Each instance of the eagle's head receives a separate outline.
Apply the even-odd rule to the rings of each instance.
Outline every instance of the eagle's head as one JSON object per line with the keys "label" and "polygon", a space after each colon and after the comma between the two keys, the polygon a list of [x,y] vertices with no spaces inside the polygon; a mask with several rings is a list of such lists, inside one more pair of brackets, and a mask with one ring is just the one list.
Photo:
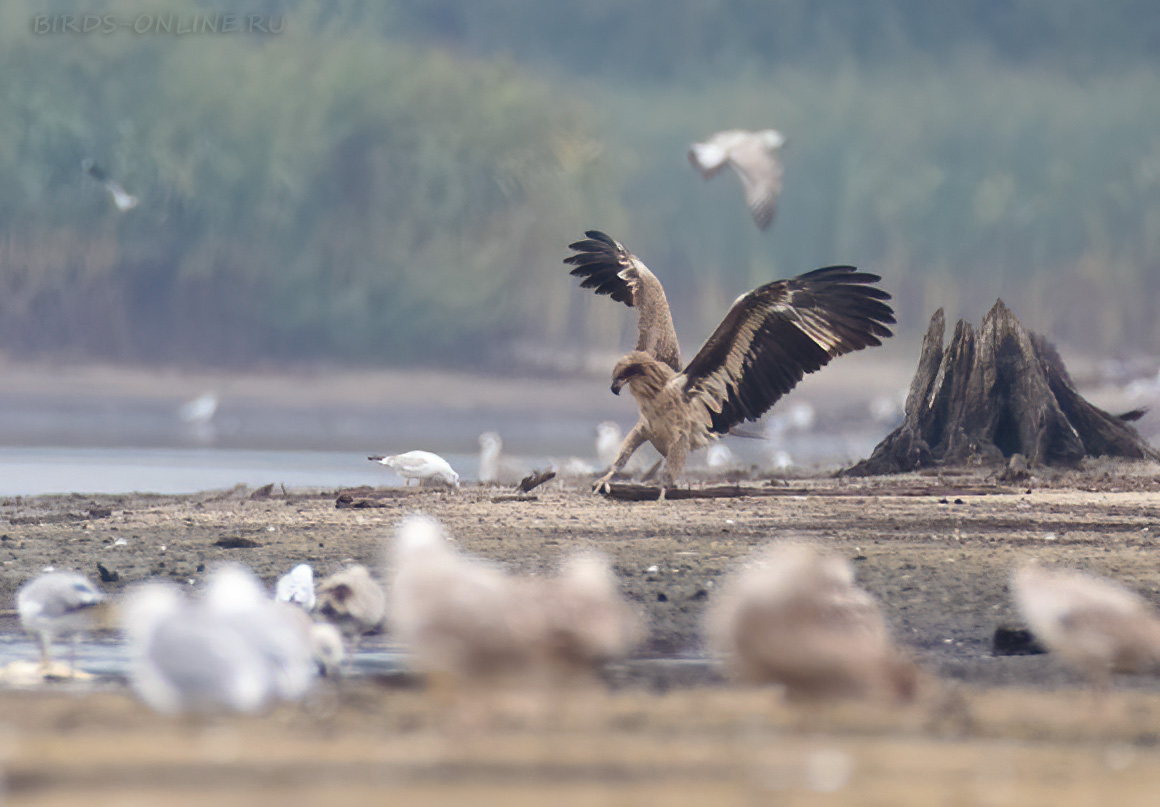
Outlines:
{"label": "eagle's head", "polygon": [[641,351],[634,351],[620,360],[613,369],[611,391],[618,395],[624,384],[632,382],[633,392],[656,394],[673,373],[671,369],[661,364],[648,354]]}

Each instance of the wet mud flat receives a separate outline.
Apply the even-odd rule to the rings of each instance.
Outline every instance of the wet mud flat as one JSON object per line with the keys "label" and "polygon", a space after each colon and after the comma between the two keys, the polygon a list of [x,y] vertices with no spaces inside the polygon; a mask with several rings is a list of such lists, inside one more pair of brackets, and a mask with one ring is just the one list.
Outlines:
{"label": "wet mud flat", "polygon": [[1153,464],[1092,464],[1078,470],[1006,484],[987,471],[847,479],[820,477],[748,483],[773,496],[655,502],[621,502],[590,495],[580,485],[551,482],[522,497],[500,488],[466,487],[457,491],[395,488],[352,492],[379,507],[337,508],[338,491],[284,493],[279,487],[210,492],[188,496],[55,496],[0,500],[0,600],[11,608],[18,585],[48,567],[82,570],[114,595],[132,583],[157,576],[196,586],[215,564],[232,560],[249,566],[269,584],[297,563],[309,562],[321,577],[355,561],[380,571],[384,547],[401,517],[419,511],[438,517],[463,550],[496,560],[521,573],[545,573],[575,549],[600,550],[612,558],[626,594],[643,610],[650,628],[642,656],[694,656],[701,653],[700,620],[719,580],[754,549],[780,537],[812,541],[852,559],[859,582],[880,599],[898,638],[939,674],[972,683],[1047,686],[1075,683],[1041,657],[990,658],[994,628],[1016,622],[1006,587],[1011,569],[1026,558],[1077,566],[1114,577],[1160,603],[1160,568],[1153,548],[1160,532],[1160,472]]}
{"label": "wet mud flat", "polygon": [[[464,549],[529,573],[547,572],[572,549],[598,549],[612,557],[625,590],[649,620],[649,638],[636,659],[610,668],[603,686],[457,712],[412,683],[364,678],[321,689],[307,704],[259,716],[192,724],[153,716],[115,683],[77,692],[65,687],[0,692],[0,758],[10,804],[203,803],[209,792],[217,803],[380,803],[385,792],[425,804],[470,799],[476,803],[635,801],[815,804],[1053,804],[1082,803],[1153,804],[1160,780],[1160,680],[1122,678],[1102,701],[1047,656],[993,656],[991,642],[996,626],[1016,623],[1006,586],[1011,568],[1029,556],[1111,575],[1160,603],[1160,570],[1154,545],[1160,526],[1160,481],[1154,465],[1091,463],[1077,470],[1007,484],[988,471],[861,479],[807,478],[776,481],[764,497],[620,503],[552,483],[521,499],[498,489],[355,491],[380,507],[336,508],[337,492],[227,491],[185,496],[66,496],[0,500],[0,597],[9,604],[19,584],[48,566],[104,575],[110,592],[155,575],[195,586],[216,562],[245,562],[269,583],[300,561],[324,575],[354,560],[379,568],[384,544],[402,515],[422,511],[438,517]],[[727,688],[703,659],[699,623],[721,577],[755,549],[776,538],[808,539],[852,559],[860,583],[880,599],[898,637],[942,684],[908,709],[854,704],[812,709],[782,704],[774,691]]]}

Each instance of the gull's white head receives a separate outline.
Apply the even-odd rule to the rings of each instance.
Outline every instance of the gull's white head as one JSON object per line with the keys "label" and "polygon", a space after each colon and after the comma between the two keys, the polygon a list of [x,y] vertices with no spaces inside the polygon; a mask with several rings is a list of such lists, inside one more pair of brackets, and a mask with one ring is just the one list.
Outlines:
{"label": "gull's white head", "polygon": [[297,584],[304,586],[312,586],[314,578],[313,570],[310,565],[304,563],[296,566],[288,573],[288,577]]}
{"label": "gull's white head", "polygon": [[307,610],[312,610],[315,604],[314,577],[313,568],[308,564],[299,564],[277,581],[275,591],[275,599],[281,602],[292,603],[301,606]]}
{"label": "gull's white head", "polygon": [[238,564],[229,564],[217,568],[210,576],[204,595],[204,601],[207,607],[219,614],[233,614],[245,612],[259,606],[266,601],[266,595],[261,583],[250,570]]}
{"label": "gull's white head", "polygon": [[392,549],[392,558],[396,565],[421,554],[434,552],[443,553],[450,548],[443,529],[439,522],[427,515],[411,515],[402,521],[397,529]]}
{"label": "gull's white head", "polygon": [[780,132],[774,129],[766,129],[757,133],[766,148],[772,150],[780,148],[788,142],[786,137]]}

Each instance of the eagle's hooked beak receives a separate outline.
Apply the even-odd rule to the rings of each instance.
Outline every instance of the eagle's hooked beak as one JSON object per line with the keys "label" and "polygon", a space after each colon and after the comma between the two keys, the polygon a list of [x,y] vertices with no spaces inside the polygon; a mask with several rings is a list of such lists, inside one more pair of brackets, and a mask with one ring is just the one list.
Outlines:
{"label": "eagle's hooked beak", "polygon": [[611,390],[613,394],[618,395],[624,383],[623,379],[618,378],[614,379],[611,385]]}

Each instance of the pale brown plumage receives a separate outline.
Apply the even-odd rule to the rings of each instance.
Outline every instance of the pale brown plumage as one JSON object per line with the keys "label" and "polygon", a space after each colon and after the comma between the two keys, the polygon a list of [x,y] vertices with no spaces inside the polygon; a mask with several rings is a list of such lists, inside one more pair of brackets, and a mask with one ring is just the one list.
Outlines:
{"label": "pale brown plumage", "polygon": [[1012,579],[1012,590],[1018,610],[1027,621],[1033,633],[1048,649],[1099,687],[1105,686],[1111,673],[1160,673],[1160,613],[1143,598],[1116,582],[1078,571],[1046,569],[1030,562],[1015,572]]}
{"label": "pale brown plumage", "polygon": [[[626,383],[639,404],[641,419],[625,439],[613,467],[596,484],[597,491],[606,490],[611,479],[647,439],[665,458],[661,489],[671,486],[682,470],[687,452],[704,446],[745,420],[756,420],[808,373],[818,370],[836,356],[878,344],[892,333],[886,326],[894,321],[889,294],[872,285],[881,279],[848,266],[832,266],[764,285],[740,297],[708,340],[683,371],[679,369],[679,352],[663,292],[651,272],[647,295],[652,314],[647,324],[642,311],[637,349],[619,361],[613,372],[612,391],[617,394]],[[603,233],[587,231],[588,239],[570,245],[578,254],[566,259],[585,280],[581,285],[626,301],[638,299],[623,275],[642,277],[647,270],[635,256]]]}
{"label": "pale brown plumage", "polygon": [[316,588],[316,611],[348,636],[355,637],[378,630],[382,625],[385,614],[386,597],[378,583],[372,578],[368,570],[363,565],[353,565],[327,577]]}
{"label": "pale brown plumage", "polygon": [[494,564],[461,553],[448,540],[438,522],[425,516],[412,516],[400,524],[390,551],[390,628],[396,639],[410,650],[413,665],[421,671],[447,674],[464,682],[495,683],[513,679],[553,679],[594,669],[600,662],[625,654],[638,636],[639,623],[622,598],[606,558],[584,554],[570,559],[555,577],[515,577]]}
{"label": "pale brown plumage", "polygon": [[728,130],[716,133],[706,141],[693,144],[688,152],[689,160],[701,173],[706,181],[716,175],[727,164],[734,169],[744,188],[746,202],[758,227],[765,231],[773,221],[782,185],[783,167],[778,153],[787,140],[779,131],[767,129],[762,131]]}
{"label": "pale brown plumage", "polygon": [[825,554],[808,545],[776,544],[756,554],[748,565],[729,576],[707,612],[706,630],[711,648],[720,655],[731,678],[748,683],[779,683],[791,698],[880,697],[908,700],[914,697],[919,673],[912,661],[893,644],[885,621],[874,599],[855,584],[851,564],[839,556]]}

